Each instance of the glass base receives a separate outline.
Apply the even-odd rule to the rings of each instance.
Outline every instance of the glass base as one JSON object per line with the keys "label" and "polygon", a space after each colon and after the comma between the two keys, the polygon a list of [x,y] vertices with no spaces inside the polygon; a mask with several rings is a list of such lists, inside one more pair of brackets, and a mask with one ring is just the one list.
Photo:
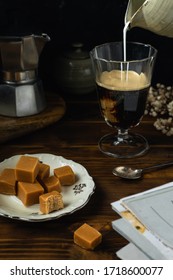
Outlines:
{"label": "glass base", "polygon": [[140,156],[144,154],[148,151],[149,147],[149,145],[147,141],[142,135],[129,133],[123,138],[119,138],[117,134],[109,134],[102,137],[99,142],[99,147],[100,151],[109,156],[111,156],[115,158],[131,158]]}

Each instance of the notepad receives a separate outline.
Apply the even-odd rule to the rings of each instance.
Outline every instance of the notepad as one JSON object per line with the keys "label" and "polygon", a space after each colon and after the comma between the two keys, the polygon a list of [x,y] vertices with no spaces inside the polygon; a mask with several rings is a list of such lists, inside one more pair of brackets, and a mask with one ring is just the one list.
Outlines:
{"label": "notepad", "polygon": [[166,245],[173,248],[173,183],[170,184],[160,189],[156,189],[151,192],[147,192],[136,195],[128,198],[122,199],[122,203],[124,206],[126,208],[137,217],[137,219],[141,221],[144,226],[148,229],[155,235]]}
{"label": "notepad", "polygon": [[169,183],[152,189],[148,191],[142,192],[131,196],[125,197],[111,204],[114,211],[116,211],[121,217],[121,219],[111,222],[114,229],[130,242],[132,243],[142,252],[149,258],[154,259],[173,259],[173,182]]}

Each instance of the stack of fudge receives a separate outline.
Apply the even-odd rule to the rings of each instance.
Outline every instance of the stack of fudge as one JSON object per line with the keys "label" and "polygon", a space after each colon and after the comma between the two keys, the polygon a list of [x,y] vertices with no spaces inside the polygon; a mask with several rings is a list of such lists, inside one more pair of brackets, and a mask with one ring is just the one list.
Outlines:
{"label": "stack of fudge", "polygon": [[58,210],[64,208],[63,200],[61,192],[63,186],[67,186],[72,185],[76,182],[75,174],[70,166],[67,165],[55,168],[53,171],[53,175],[50,175],[50,167],[49,165],[39,161],[38,157],[22,155],[19,159],[14,169],[10,168],[5,168],[2,172],[0,176],[0,193],[8,195],[16,195],[22,202],[26,206],[30,206],[39,203],[40,207],[40,211],[44,214],[47,214],[53,211]]}

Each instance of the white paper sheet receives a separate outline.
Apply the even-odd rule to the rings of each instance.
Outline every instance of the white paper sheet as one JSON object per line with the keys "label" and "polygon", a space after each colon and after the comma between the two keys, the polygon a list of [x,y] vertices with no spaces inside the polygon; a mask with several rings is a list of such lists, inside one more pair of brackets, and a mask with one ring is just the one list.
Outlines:
{"label": "white paper sheet", "polygon": [[149,260],[149,258],[140,250],[132,243],[130,243],[128,244],[116,252],[117,257],[123,260]]}
{"label": "white paper sheet", "polygon": [[149,239],[144,236],[138,231],[134,228],[132,226],[129,222],[122,218],[112,222],[112,226],[114,230],[118,232],[120,234],[130,242],[131,242],[149,258],[147,259],[159,260],[172,259],[173,257],[171,258],[168,257],[154,245],[153,246],[152,240]]}

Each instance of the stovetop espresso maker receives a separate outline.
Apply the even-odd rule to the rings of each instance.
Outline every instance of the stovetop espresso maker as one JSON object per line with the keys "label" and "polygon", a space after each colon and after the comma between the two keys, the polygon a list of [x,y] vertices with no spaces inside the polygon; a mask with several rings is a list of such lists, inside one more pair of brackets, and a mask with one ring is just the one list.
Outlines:
{"label": "stovetop espresso maker", "polygon": [[32,35],[21,37],[4,37],[6,36],[0,37],[0,105],[0,115],[9,116],[20,117],[32,115],[36,114],[42,111],[46,106],[46,102],[44,93],[42,83],[38,76],[38,69],[39,57],[41,53],[46,42],[50,40],[49,36],[45,34],[40,35],[42,36]]}

